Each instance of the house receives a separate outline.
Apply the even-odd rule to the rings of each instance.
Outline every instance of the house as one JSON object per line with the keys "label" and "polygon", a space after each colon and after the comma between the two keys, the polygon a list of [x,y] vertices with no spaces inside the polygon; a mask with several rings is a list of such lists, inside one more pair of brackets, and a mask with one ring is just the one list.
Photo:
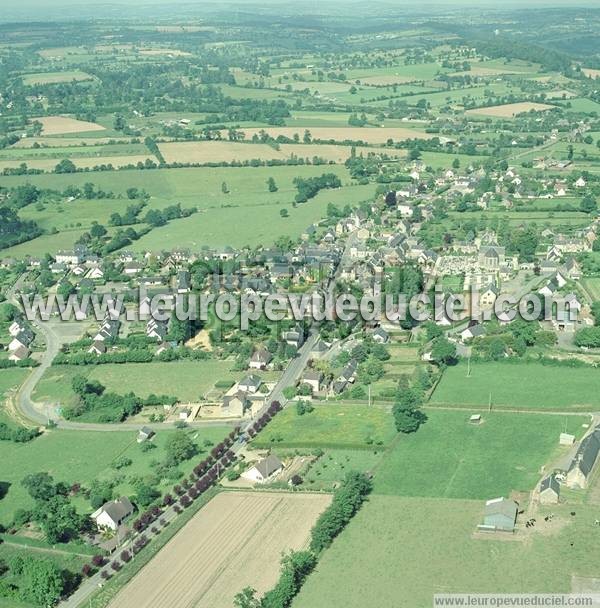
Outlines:
{"label": "house", "polygon": [[302,383],[310,386],[313,392],[318,392],[322,389],[321,384],[323,380],[323,374],[316,370],[312,370],[308,369],[303,375],[302,379]]}
{"label": "house", "polygon": [[108,528],[116,531],[125,519],[134,512],[134,508],[130,501],[126,496],[120,498],[106,503],[91,515],[99,529],[103,529]]}
{"label": "house", "polygon": [[259,348],[254,351],[250,358],[249,368],[254,369],[264,369],[268,365],[272,358],[272,356],[270,352],[264,348]]}
{"label": "house", "polygon": [[555,475],[550,475],[541,481],[539,494],[539,502],[542,504],[556,504],[559,502],[560,492],[560,485],[557,480]]}
{"label": "house", "polygon": [[373,341],[374,341],[380,344],[386,344],[389,340],[389,336],[388,332],[381,327],[377,327],[371,334]]}
{"label": "house", "polygon": [[489,308],[493,306],[498,296],[499,291],[497,287],[493,284],[489,284],[485,290],[481,293],[480,298],[480,306],[483,308]]}
{"label": "house", "polygon": [[279,474],[284,468],[283,463],[274,455],[271,454],[264,459],[258,462],[246,472],[242,473],[241,477],[256,483],[264,483],[270,480]]}
{"label": "house", "polygon": [[10,351],[15,351],[22,347],[28,348],[33,341],[35,336],[33,332],[28,328],[25,327],[15,336],[9,344],[8,349]]}
{"label": "house", "polygon": [[320,338],[316,341],[315,345],[311,348],[310,355],[312,359],[320,359],[325,356],[325,355],[329,350],[329,346]]}
{"label": "house", "polygon": [[137,443],[141,443],[150,439],[155,436],[155,432],[147,426],[143,426],[138,432]]}
{"label": "house", "polygon": [[223,416],[242,417],[248,403],[248,394],[240,389],[232,394],[228,394],[223,397],[221,408],[221,412]]}
{"label": "house", "polygon": [[102,340],[95,340],[88,350],[89,351],[86,352],[95,354],[98,356],[105,354],[107,350],[106,346]]}
{"label": "house", "polygon": [[484,336],[486,332],[485,327],[477,322],[473,322],[466,329],[462,331],[460,335],[463,342],[478,337]]}
{"label": "house", "polygon": [[258,376],[253,374],[251,374],[239,381],[238,385],[238,389],[245,392],[254,394],[258,391],[262,383],[262,379]]}
{"label": "house", "polygon": [[23,346],[19,346],[18,348],[12,351],[9,357],[9,360],[15,362],[22,361],[30,357],[31,352],[27,347]]}
{"label": "house", "polygon": [[191,288],[191,274],[187,271],[179,271],[176,277],[175,288],[178,294],[185,294],[190,292]]}
{"label": "house", "polygon": [[594,430],[583,439],[572,460],[566,473],[566,484],[569,488],[586,489],[588,481],[598,457],[600,450],[600,428],[598,425]]}
{"label": "house", "polygon": [[123,270],[123,274],[130,276],[136,275],[143,270],[143,265],[136,261],[132,261],[124,264]]}
{"label": "house", "polygon": [[482,530],[514,532],[518,510],[517,502],[501,497],[486,501],[485,505],[484,518],[483,524],[477,527]]}
{"label": "house", "polygon": [[301,326],[297,326],[296,328],[291,330],[282,332],[282,339],[289,345],[299,348],[304,342],[304,332]]}

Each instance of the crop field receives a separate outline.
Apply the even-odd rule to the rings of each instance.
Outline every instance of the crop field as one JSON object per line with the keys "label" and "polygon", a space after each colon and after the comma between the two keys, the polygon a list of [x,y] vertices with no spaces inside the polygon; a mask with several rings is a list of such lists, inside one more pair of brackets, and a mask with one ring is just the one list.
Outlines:
{"label": "crop field", "polygon": [[580,436],[584,430],[582,425],[590,422],[589,416],[580,415],[562,416],[538,414],[516,414],[504,412],[481,412],[484,421],[479,425],[469,424],[469,417],[474,411],[463,412],[428,409],[424,410],[428,418],[418,432],[410,435],[401,435],[384,459],[375,476],[375,492],[383,494],[479,499],[497,495],[507,495],[512,491],[530,491],[539,479],[540,467],[551,459],[565,453],[568,448],[558,446],[560,432],[566,431]]}
{"label": "crop field", "polygon": [[295,406],[292,404],[277,415],[273,420],[257,437],[253,442],[254,447],[310,447],[367,448],[372,445],[387,445],[396,434],[391,415],[385,410],[375,407],[370,408],[365,405],[355,405],[335,403],[314,404],[314,411],[301,416],[297,414]]}
{"label": "crop field", "polygon": [[583,285],[585,288],[595,301],[600,301],[600,278],[586,278],[582,280]]}
{"label": "crop field", "polygon": [[72,70],[74,71],[33,73],[35,74],[27,74],[23,76],[23,83],[28,86],[39,85],[65,83],[75,81],[79,82],[94,79],[91,75],[79,70]]}
{"label": "crop field", "polygon": [[363,608],[367,606],[396,606],[400,597],[405,608],[421,608],[431,605],[434,593],[567,593],[571,591],[571,574],[598,578],[600,569],[594,555],[598,536],[591,532],[597,509],[591,506],[578,506],[576,517],[570,517],[568,505],[551,507],[561,525],[545,532],[546,524],[538,517],[538,530],[523,542],[475,538],[472,534],[483,515],[483,502],[479,501],[371,496],[343,533],[323,555],[315,572],[311,574],[293,604],[293,608],[313,608],[317,606],[342,606],[350,608]]}
{"label": "crop field", "polygon": [[105,128],[95,123],[62,116],[50,116],[48,117],[38,117],[33,120],[41,123],[43,128],[42,133],[45,135],[53,135],[84,132],[101,131]]}
{"label": "crop field", "polygon": [[528,102],[524,102],[520,103],[517,103],[486,107],[467,110],[466,114],[489,116],[507,118],[513,117],[519,114],[531,111],[531,110],[540,111],[549,110],[555,108],[552,105]]}
{"label": "crop field", "polygon": [[281,554],[286,551],[304,548],[308,542],[310,530],[320,513],[330,504],[331,496],[324,494],[304,494],[245,492],[222,492],[207,504],[110,603],[110,608],[153,608],[167,605],[173,608],[187,608],[191,606],[217,608],[231,608],[236,593],[250,585],[262,594],[277,582]]}
{"label": "crop field", "polygon": [[600,370],[592,367],[571,367],[525,363],[518,364],[485,362],[476,362],[471,364],[471,373],[467,378],[467,365],[463,363],[447,368],[430,401],[431,405],[462,407],[480,406],[487,407],[490,402],[493,408],[583,411],[596,411],[598,404],[598,389],[600,385]]}
{"label": "crop field", "polygon": [[145,399],[150,393],[176,396],[183,401],[197,402],[218,380],[238,380],[243,374],[231,371],[231,362],[216,360],[204,361],[178,361],[167,364],[156,362],[147,363],[109,364],[94,366],[57,366],[50,368],[42,378],[36,389],[34,398],[39,401],[59,402],[64,405],[73,403],[75,396],[71,388],[71,380],[75,375],[82,374],[100,382],[110,391],[122,392],[124,387]]}
{"label": "crop field", "polygon": [[[390,139],[397,141],[409,139],[431,139],[434,135],[426,133],[422,130],[399,127],[386,127],[382,128],[368,127],[307,127],[313,139],[327,141],[331,140],[338,141],[362,141],[369,144],[381,144]],[[305,128],[300,129],[292,127],[266,127],[262,129],[243,129],[247,139],[251,139],[254,134],[259,135],[262,130],[275,138],[281,135],[292,139],[296,135],[303,140]]]}
{"label": "crop field", "polygon": [[[263,160],[288,159],[294,156],[301,158],[312,158],[316,156],[335,163],[342,163],[351,156],[351,146],[322,145],[314,144],[279,144],[276,148],[266,144],[254,143],[224,142],[213,142],[191,142],[161,143],[159,147],[161,152],[168,163],[176,162],[201,164],[238,161],[242,162],[257,159]],[[389,149],[358,147],[355,154],[385,153],[391,156],[402,157],[406,155],[405,151]]]}
{"label": "crop field", "polygon": [[[132,165],[136,165],[141,162],[143,163],[148,159],[157,162],[156,159],[149,154],[143,155],[119,156],[107,156],[83,157],[79,158],[75,156],[69,157],[77,168],[91,168],[103,165],[111,165],[116,168]],[[56,158],[13,160],[0,159],[0,169],[9,168],[17,168],[24,163],[31,169],[37,169],[45,171],[53,171],[62,158],[58,157]]]}
{"label": "crop field", "polygon": [[[79,483],[86,487],[95,479],[115,481],[115,494],[133,494],[132,481],[139,477],[150,475],[155,468],[155,463],[164,457],[164,445],[168,437],[175,431],[172,427],[159,430],[154,440],[156,448],[143,452],[136,440],[138,427],[132,425],[131,430],[114,432],[72,431],[53,430],[28,443],[16,444],[9,442],[0,442],[0,459],[3,464],[2,481],[9,484],[8,492],[0,503],[0,522],[4,525],[9,525],[17,509],[34,507],[34,502],[20,482],[24,476],[44,471],[49,473],[58,481],[64,481],[69,485]],[[209,444],[216,444],[232,429],[226,426],[211,426],[199,430],[189,431],[200,452],[207,452]],[[73,502],[81,513],[91,512],[90,503],[82,496],[76,496]],[[118,471],[112,467],[112,463],[121,456],[131,459],[132,464]],[[165,481],[161,486],[162,491],[173,485],[172,481]],[[186,462],[179,466],[185,471]]]}

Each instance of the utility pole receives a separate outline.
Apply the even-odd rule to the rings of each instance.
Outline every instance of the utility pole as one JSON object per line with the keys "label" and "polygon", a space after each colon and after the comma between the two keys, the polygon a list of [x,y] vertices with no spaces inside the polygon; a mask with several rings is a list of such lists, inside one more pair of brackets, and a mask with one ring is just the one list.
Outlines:
{"label": "utility pole", "polygon": [[490,390],[489,397],[488,411],[491,412],[492,406],[492,394]]}
{"label": "utility pole", "polygon": [[469,354],[468,360],[468,364],[467,377],[470,377],[471,373],[471,357]]}

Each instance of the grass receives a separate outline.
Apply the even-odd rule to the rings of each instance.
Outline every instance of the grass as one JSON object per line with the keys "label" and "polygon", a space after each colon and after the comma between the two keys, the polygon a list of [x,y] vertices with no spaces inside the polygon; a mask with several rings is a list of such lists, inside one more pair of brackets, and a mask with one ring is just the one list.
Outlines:
{"label": "grass", "polygon": [[[130,495],[134,493],[132,483],[136,478],[152,475],[154,462],[164,457],[164,444],[170,434],[176,431],[171,427],[166,427],[164,431],[158,431],[154,441],[157,448],[144,453],[137,443],[137,428],[130,431],[99,432],[83,431],[51,431],[26,444],[0,442],[0,459],[3,464],[2,481],[10,484],[7,494],[0,503],[0,522],[5,526],[11,522],[15,511],[20,508],[32,508],[33,501],[19,482],[27,475],[43,471],[49,472],[57,481],[64,481],[69,484],[79,483],[88,486],[93,479],[111,479],[116,482],[115,495],[124,494]],[[223,426],[212,426],[198,431],[189,431],[197,444],[202,448],[205,440],[215,443],[223,439],[229,429]],[[117,472],[111,468],[111,464],[120,455],[132,459],[131,465]],[[80,496],[73,499],[79,511],[84,513],[93,511],[87,500]],[[190,468],[193,460],[180,466],[182,471]],[[169,482],[161,485],[163,491],[173,484]]]}
{"label": "grass", "polygon": [[600,301],[600,278],[586,278],[581,281],[586,290],[588,291],[595,301]]}
{"label": "grass", "polygon": [[110,364],[94,366],[56,366],[49,369],[42,378],[35,390],[34,399],[38,401],[49,401],[66,405],[74,403],[75,396],[71,388],[71,382],[74,376],[82,374],[100,382],[110,391],[122,393],[130,390],[145,399],[150,393],[172,395],[183,401],[196,401],[215,385],[216,380],[238,380],[242,373],[231,371],[231,362],[214,360],[190,361],[184,360],[170,363],[152,362],[148,363]]}
{"label": "grass", "polygon": [[470,412],[438,411],[427,409],[428,420],[415,434],[402,436],[386,456],[375,477],[375,492],[382,494],[480,499],[496,495],[507,495],[512,491],[530,491],[540,478],[540,467],[552,457],[560,454],[558,435],[567,428],[568,432],[580,434],[588,418],[583,416],[560,416],[536,414],[514,414],[503,412],[482,412],[484,422],[477,426],[469,423]]}
{"label": "grass", "polygon": [[50,72],[27,74],[22,77],[23,84],[27,86],[64,83],[69,83],[73,81],[78,81],[93,80],[92,76],[80,70],[71,70],[73,71]]}
{"label": "grass", "polygon": [[396,606],[400,597],[405,608],[420,608],[431,605],[434,593],[528,593],[571,592],[571,574],[598,577],[600,570],[595,555],[597,536],[593,529],[595,510],[591,508],[577,508],[577,518],[571,518],[564,506],[552,510],[565,521],[565,526],[551,534],[534,533],[530,542],[511,542],[473,538],[472,533],[482,517],[482,502],[372,496],[330,548],[323,555],[315,572],[311,574],[293,604],[293,608],[311,608],[315,606],[344,606],[348,608],[362,608],[366,606]]}
{"label": "grass", "polygon": [[332,449],[325,452],[310,468],[304,476],[304,481],[302,488],[310,490],[325,489],[331,489],[335,483],[342,481],[345,477],[348,471],[357,471],[366,472],[374,469],[381,460],[383,455],[383,451],[351,450]]}
{"label": "grass", "polygon": [[514,364],[508,363],[476,362],[471,364],[471,374],[467,378],[467,365],[463,363],[446,369],[430,400],[431,405],[447,405],[459,407],[480,406],[487,407],[491,398],[492,407],[499,408],[550,410],[589,411],[596,409],[600,384],[600,369],[589,367],[574,367],[543,365],[539,363],[524,363]]}
{"label": "grass", "polygon": [[[5,404],[5,398],[8,392],[17,388],[21,385],[31,370],[20,368],[10,368],[6,369],[0,370],[0,398],[3,398],[3,407]],[[10,416],[6,413],[4,406],[0,412],[0,421],[11,425],[15,423]]]}
{"label": "grass", "polygon": [[289,406],[277,415],[252,443],[253,447],[261,447],[276,446],[277,448],[310,447],[367,448],[378,444],[387,445],[396,434],[391,415],[382,409],[358,405],[332,403],[323,405],[315,405],[313,412],[299,416],[294,405]]}

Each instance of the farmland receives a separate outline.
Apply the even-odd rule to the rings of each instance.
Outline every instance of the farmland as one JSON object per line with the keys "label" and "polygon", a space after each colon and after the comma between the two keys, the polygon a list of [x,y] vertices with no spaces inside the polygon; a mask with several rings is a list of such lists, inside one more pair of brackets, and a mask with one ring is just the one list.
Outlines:
{"label": "farmland", "polygon": [[513,104],[509,104],[468,110],[467,113],[474,115],[479,115],[497,117],[513,117],[524,112],[549,110],[553,108],[553,106],[547,104],[531,103],[517,103]]}
{"label": "farmland", "polygon": [[540,364],[531,362],[524,365],[517,365],[498,363],[471,363],[471,374],[467,376],[467,365],[463,363],[447,369],[430,400],[431,405],[447,405],[461,407],[487,407],[491,401],[492,407],[502,409],[562,410],[571,411],[594,411],[597,403],[597,393],[600,380],[600,370],[587,367],[572,367]]}
{"label": "farmland", "polygon": [[426,409],[428,420],[416,434],[401,436],[383,461],[376,474],[374,491],[378,493],[405,496],[424,496],[441,498],[484,499],[492,495],[509,495],[512,491],[529,492],[538,480],[540,467],[550,460],[566,452],[566,448],[559,449],[557,436],[567,428],[570,433],[581,435],[583,426],[590,421],[588,416],[558,416],[535,414],[516,414],[500,412],[481,412],[484,422],[479,425],[469,424],[470,412],[444,411]]}
{"label": "farmland", "polygon": [[222,492],[205,506],[145,568],[110,603],[110,608],[152,608],[164,605],[180,608],[193,605],[215,608],[229,608],[237,591],[250,585],[262,593],[272,587],[277,579],[281,554],[291,549],[301,549],[306,545],[311,527],[318,516],[329,504],[329,495],[301,495],[268,493]]}
{"label": "farmland", "polygon": [[34,120],[42,124],[42,133],[47,136],[52,135],[56,135],[98,131],[103,131],[104,127],[95,123],[75,119],[61,116],[50,116],[46,117],[36,117]]}
{"label": "farmland", "polygon": [[[166,438],[175,431],[171,428],[158,432],[155,440],[157,448],[150,451],[142,451],[136,441],[137,430],[134,426],[131,431],[109,432],[80,431],[76,433],[58,430],[46,433],[32,442],[16,445],[9,442],[0,442],[0,456],[4,467],[3,481],[9,484],[8,491],[0,504],[0,522],[5,526],[9,525],[17,509],[29,509],[35,504],[19,481],[26,475],[46,471],[58,481],[63,481],[70,485],[77,483],[87,487],[96,479],[115,480],[114,494],[133,494],[133,483],[139,478],[151,478],[157,461],[163,455]],[[226,426],[212,426],[192,434],[201,452],[207,450],[206,441],[211,445],[221,440],[230,431]],[[119,456],[131,459],[132,464],[120,472],[111,466]],[[82,496],[75,499],[75,504],[82,513],[91,513],[89,502]],[[168,488],[173,483],[162,481],[162,489]]]}
{"label": "farmland", "polygon": [[[373,496],[321,560],[317,571],[311,575],[293,604],[294,608],[311,608],[322,605],[361,608],[365,606],[394,606],[400,596],[407,608],[420,608],[431,604],[433,593],[528,593],[571,592],[571,574],[596,578],[599,573],[597,562],[593,559],[595,535],[590,533],[595,514],[592,506],[579,507],[575,519],[569,516],[567,507],[553,507],[553,511],[565,524],[550,533],[539,531],[526,542],[508,542],[500,540],[474,538],[472,533],[482,516],[483,506],[482,501]],[[390,572],[402,572],[401,576],[390,576]],[[557,561],[562,564],[560,569],[554,568]],[[343,577],[345,584],[338,584]]]}
{"label": "farmland", "polygon": [[395,433],[390,415],[382,409],[356,405],[330,403],[325,405],[316,405],[312,412],[299,416],[294,407],[287,408],[253,441],[256,447],[276,446],[280,448],[299,447],[317,447],[326,446],[367,448],[371,445],[385,445],[391,440]]}

